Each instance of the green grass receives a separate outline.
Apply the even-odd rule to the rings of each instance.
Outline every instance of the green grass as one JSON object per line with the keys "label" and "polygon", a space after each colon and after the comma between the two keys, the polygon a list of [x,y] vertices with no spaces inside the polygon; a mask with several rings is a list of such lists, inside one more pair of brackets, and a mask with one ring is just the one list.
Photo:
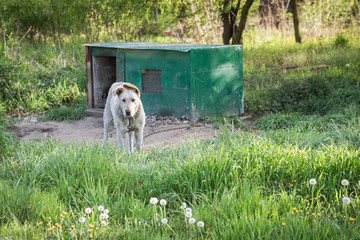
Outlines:
{"label": "green grass", "polygon": [[[51,140],[22,142],[6,132],[5,114],[46,113],[42,120],[65,120],[81,118],[85,107],[85,74],[81,39],[65,39],[65,46],[26,44],[21,49],[14,43],[1,51],[0,82],[0,184],[0,239],[89,239],[91,234],[94,239],[239,239],[340,239],[359,239],[360,203],[359,193],[360,155],[360,77],[359,38],[345,33],[339,37],[326,40],[308,40],[300,45],[285,41],[251,44],[244,48],[244,80],[246,112],[253,115],[250,119],[219,117],[203,119],[219,127],[219,135],[211,140],[194,142],[171,147],[154,148],[147,152],[130,154],[119,152],[115,146],[107,145],[65,143]],[[204,229],[189,223],[180,207],[184,201],[189,206],[196,221],[205,221]],[[102,226],[97,208],[100,204],[109,210],[108,225]],[[167,200],[166,213],[164,207],[150,205],[149,200],[153,197]],[[330,69],[310,70],[313,65],[328,64]],[[297,70],[284,70],[278,67],[295,65],[302,68]],[[342,200],[347,195],[351,200],[350,205],[343,205]],[[84,210],[90,206],[94,212],[87,216]],[[350,180],[348,186],[341,186],[342,179]],[[161,225],[162,217],[168,218],[168,225]],[[318,183],[313,186],[308,183],[313,177]],[[87,219],[82,225],[78,220],[84,215]]]}
{"label": "green grass", "polygon": [[[262,238],[285,238],[292,236],[297,239],[338,239],[352,237],[357,238],[358,224],[349,222],[349,217],[356,218],[360,212],[358,196],[358,176],[360,172],[359,151],[355,148],[343,145],[325,144],[315,149],[298,149],[295,144],[280,144],[270,138],[243,132],[237,134],[224,132],[214,140],[179,146],[175,148],[165,147],[146,153],[129,155],[118,152],[112,145],[102,148],[98,146],[68,144],[52,141],[21,144],[16,152],[8,156],[1,164],[0,212],[3,217],[1,229],[2,237],[11,236],[29,224],[35,229],[27,238],[36,238],[43,234],[54,237],[55,232],[47,231],[45,226],[35,227],[36,223],[40,221],[47,223],[50,216],[52,224],[62,222],[60,215],[63,211],[70,213],[63,222],[63,226],[75,224],[79,232],[78,217],[85,216],[84,209],[89,206],[95,209],[102,204],[110,210],[110,228],[106,233],[114,237],[117,227],[124,238],[148,237],[153,238],[159,237],[164,238],[175,237],[182,239],[197,237],[201,234],[207,238],[232,238],[242,235],[245,239]],[[167,210],[169,225],[176,234],[162,226],[157,226],[153,221],[153,209],[149,202],[150,197],[165,198],[168,202]],[[206,223],[206,229],[185,226],[180,206],[183,201],[193,208],[193,217]],[[352,199],[351,205],[345,207],[341,202],[344,194]],[[318,183],[313,187],[308,184],[309,178],[316,178]],[[342,179],[347,179],[351,182],[347,188],[340,185]],[[12,230],[15,223],[20,225]],[[96,219],[87,221],[96,223]],[[299,212],[293,211],[294,206]]]}

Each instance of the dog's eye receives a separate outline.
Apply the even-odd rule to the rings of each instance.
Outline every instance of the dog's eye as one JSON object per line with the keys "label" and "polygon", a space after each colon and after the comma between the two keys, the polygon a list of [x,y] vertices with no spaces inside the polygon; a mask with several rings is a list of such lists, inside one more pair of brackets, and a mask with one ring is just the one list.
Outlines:
{"label": "dog's eye", "polygon": [[122,102],[126,102],[126,100],[124,99],[122,99]]}
{"label": "dog's eye", "polygon": [[131,99],[132,102],[135,102],[135,99]]}

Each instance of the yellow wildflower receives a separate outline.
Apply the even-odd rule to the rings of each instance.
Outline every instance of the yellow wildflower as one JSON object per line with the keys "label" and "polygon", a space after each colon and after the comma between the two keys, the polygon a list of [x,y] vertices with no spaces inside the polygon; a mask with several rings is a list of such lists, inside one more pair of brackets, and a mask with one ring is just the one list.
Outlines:
{"label": "yellow wildflower", "polygon": [[89,236],[89,238],[93,238],[92,232]]}
{"label": "yellow wildflower", "polygon": [[90,224],[89,223],[89,228],[94,228],[94,225]]}
{"label": "yellow wildflower", "polygon": [[68,213],[64,211],[62,212],[64,215],[68,215]]}
{"label": "yellow wildflower", "polygon": [[353,222],[355,219],[351,217],[350,216],[349,221]]}
{"label": "yellow wildflower", "polygon": [[308,213],[310,212],[306,212],[306,215],[310,214]]}
{"label": "yellow wildflower", "polygon": [[41,221],[37,223],[36,226],[39,226],[43,224],[43,222]]}
{"label": "yellow wildflower", "polygon": [[55,226],[53,226],[47,229],[49,231],[53,231],[55,228]]}
{"label": "yellow wildflower", "polygon": [[88,229],[87,232],[92,232],[92,229]]}
{"label": "yellow wildflower", "polygon": [[282,226],[286,226],[286,223],[284,222],[282,222]]}
{"label": "yellow wildflower", "polygon": [[59,216],[62,218],[66,217],[62,214]]}
{"label": "yellow wildflower", "polygon": [[71,228],[75,229],[75,226],[73,225],[71,225]]}

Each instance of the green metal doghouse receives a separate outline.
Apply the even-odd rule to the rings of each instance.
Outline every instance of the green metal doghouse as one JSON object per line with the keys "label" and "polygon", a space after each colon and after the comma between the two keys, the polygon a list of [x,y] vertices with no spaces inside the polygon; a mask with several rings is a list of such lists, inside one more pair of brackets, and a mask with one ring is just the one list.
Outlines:
{"label": "green metal doghouse", "polygon": [[87,103],[89,111],[104,108],[108,90],[113,82],[120,81],[128,82],[137,86],[141,92],[141,97],[146,114],[171,115],[178,117],[185,117],[192,120],[205,116],[224,115],[237,115],[243,113],[243,76],[242,45],[204,45],[157,43],[133,42],[117,42],[113,43],[104,43],[84,44],[85,48],[87,75]]}

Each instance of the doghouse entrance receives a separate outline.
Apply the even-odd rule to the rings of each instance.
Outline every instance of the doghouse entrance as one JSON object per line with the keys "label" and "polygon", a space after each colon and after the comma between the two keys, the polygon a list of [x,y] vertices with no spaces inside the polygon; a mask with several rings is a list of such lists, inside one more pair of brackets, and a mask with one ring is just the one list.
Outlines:
{"label": "doghouse entrance", "polygon": [[94,108],[104,108],[106,101],[109,89],[114,82],[116,82],[116,56],[93,56],[92,59],[93,78]]}

